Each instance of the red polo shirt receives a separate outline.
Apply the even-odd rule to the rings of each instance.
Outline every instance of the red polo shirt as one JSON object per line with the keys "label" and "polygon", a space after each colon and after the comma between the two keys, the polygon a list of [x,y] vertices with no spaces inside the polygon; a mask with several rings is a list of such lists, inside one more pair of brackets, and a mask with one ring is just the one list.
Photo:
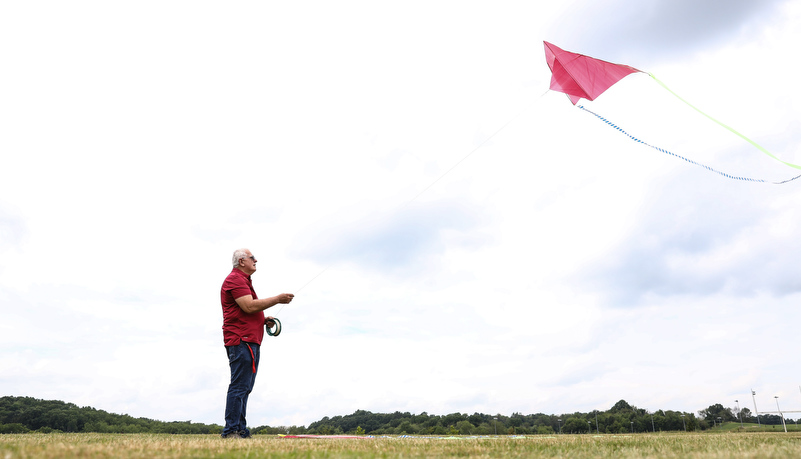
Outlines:
{"label": "red polo shirt", "polygon": [[251,314],[245,313],[234,300],[250,294],[254,300],[258,298],[253,288],[251,278],[239,269],[234,268],[224,281],[221,290],[221,299],[223,315],[223,333],[225,346],[237,346],[242,341],[261,345],[264,332],[264,323],[265,317],[263,311],[256,312]]}

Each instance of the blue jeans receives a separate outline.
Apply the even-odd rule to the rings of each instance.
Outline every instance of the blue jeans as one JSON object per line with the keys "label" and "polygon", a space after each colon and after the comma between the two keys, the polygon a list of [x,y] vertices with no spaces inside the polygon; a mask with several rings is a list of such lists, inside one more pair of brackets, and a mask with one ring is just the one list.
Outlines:
{"label": "blue jeans", "polygon": [[260,346],[253,343],[247,343],[243,341],[238,346],[226,346],[231,374],[231,380],[228,388],[225,412],[225,426],[222,433],[224,435],[237,432],[248,433],[246,421],[246,412],[248,397],[253,388],[259,363],[260,351]]}

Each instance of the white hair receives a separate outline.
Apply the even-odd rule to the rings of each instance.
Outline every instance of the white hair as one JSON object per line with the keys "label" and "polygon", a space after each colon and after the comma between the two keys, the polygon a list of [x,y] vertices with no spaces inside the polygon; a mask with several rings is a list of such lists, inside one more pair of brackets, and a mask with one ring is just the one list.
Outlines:
{"label": "white hair", "polygon": [[246,253],[250,250],[244,248],[236,250],[233,254],[232,261],[233,267],[237,267],[239,263],[239,260],[248,257],[248,253]]}

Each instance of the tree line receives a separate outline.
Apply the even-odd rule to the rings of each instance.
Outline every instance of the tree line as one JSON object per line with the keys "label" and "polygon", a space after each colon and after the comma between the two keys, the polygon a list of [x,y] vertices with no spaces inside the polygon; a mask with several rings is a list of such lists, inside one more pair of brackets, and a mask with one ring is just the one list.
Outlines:
{"label": "tree line", "polygon": [[25,433],[33,431],[42,433],[63,432],[135,433],[205,434],[222,432],[222,426],[197,423],[186,421],[167,422],[110,413],[90,407],[79,407],[74,404],[61,401],[35,399],[31,397],[16,397],[6,396],[0,398],[0,433]]}
{"label": "tree line", "polygon": [[[251,429],[254,434],[292,434],[441,435],[549,434],[614,433],[705,430],[721,422],[758,422],[746,407],[739,411],[716,404],[698,412],[698,418],[693,413],[665,410],[647,411],[621,400],[608,410],[556,415],[543,413],[502,415],[450,413],[446,415],[414,414],[407,412],[380,413],[358,410],[349,415],[325,417],[306,426],[261,426]],[[6,396],[0,398],[0,433],[57,432],[206,434],[220,434],[222,425],[180,421],[168,422],[111,413],[90,407],[79,407],[75,404],[58,401]],[[781,424],[781,417],[774,415],[759,415],[759,423],[769,425]]]}
{"label": "tree line", "polygon": [[453,413],[444,416],[395,412],[390,414],[373,413],[361,410],[346,416],[326,417],[309,425],[308,432],[319,434],[337,434],[354,433],[359,429],[368,434],[452,435],[543,434],[619,433],[682,430],[695,430],[701,427],[698,419],[692,414],[663,410],[653,413],[631,406],[622,399],[607,411],[577,412],[570,414],[528,414],[514,413],[509,416],[500,414],[492,415],[477,413],[471,414]]}
{"label": "tree line", "polygon": [[714,404],[705,409],[699,411],[699,415],[705,422],[704,428],[708,428],[722,422],[731,422],[754,423],[769,425],[782,425],[782,417],[775,414],[759,414],[758,418],[746,407],[742,408],[738,413],[737,409],[724,407],[722,404]]}

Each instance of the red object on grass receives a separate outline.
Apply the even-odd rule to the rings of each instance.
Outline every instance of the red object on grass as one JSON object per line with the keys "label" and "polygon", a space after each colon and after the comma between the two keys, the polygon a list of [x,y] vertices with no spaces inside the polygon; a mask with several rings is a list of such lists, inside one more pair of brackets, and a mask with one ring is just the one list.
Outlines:
{"label": "red object on grass", "polygon": [[295,439],[300,439],[304,438],[309,439],[360,439],[371,438],[364,436],[342,435],[278,435],[282,438]]}

